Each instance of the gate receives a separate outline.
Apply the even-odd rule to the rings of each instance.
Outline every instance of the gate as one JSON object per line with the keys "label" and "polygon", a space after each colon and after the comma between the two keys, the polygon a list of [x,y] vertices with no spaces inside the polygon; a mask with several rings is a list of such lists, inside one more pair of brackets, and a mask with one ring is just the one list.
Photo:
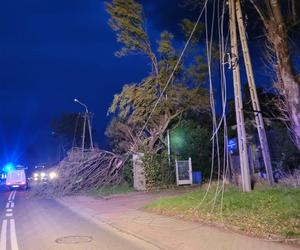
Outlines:
{"label": "gate", "polygon": [[192,185],[192,165],[191,158],[188,158],[190,159],[184,161],[180,161],[176,160],[176,175],[177,185]]}

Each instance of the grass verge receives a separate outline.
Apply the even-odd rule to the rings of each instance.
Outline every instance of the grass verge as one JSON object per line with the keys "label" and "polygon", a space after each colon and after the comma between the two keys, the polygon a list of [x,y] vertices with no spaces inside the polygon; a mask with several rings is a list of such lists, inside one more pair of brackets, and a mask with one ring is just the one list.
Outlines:
{"label": "grass verge", "polygon": [[195,191],[189,192],[179,196],[159,199],[144,207],[153,212],[174,216],[179,216],[190,220],[222,223],[251,234],[268,237],[273,236],[278,236],[286,238],[300,238],[300,189],[277,188],[257,189],[249,193],[242,193],[239,189],[232,187],[226,189],[222,198],[222,191],[216,196],[216,186],[207,193],[207,197],[203,200],[207,189],[202,188]]}
{"label": "grass verge", "polygon": [[113,186],[106,186],[96,189],[92,191],[91,190],[91,195],[100,197],[104,197],[113,195],[118,194],[123,194],[135,191],[133,187],[126,186],[122,185],[115,185]]}

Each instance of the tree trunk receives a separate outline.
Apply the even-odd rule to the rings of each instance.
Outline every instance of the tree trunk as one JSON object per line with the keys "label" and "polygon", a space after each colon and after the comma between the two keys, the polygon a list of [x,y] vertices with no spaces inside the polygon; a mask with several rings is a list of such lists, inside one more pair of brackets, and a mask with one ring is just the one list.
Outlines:
{"label": "tree trunk", "polygon": [[277,87],[280,91],[284,98],[285,105],[285,109],[289,117],[291,130],[292,130],[292,135],[295,144],[300,151],[300,83],[296,76],[291,59],[288,44],[288,36],[283,17],[279,0],[269,0],[272,11],[269,15],[269,19],[266,24],[267,28],[268,38],[272,45],[277,59],[277,65],[278,83]]}

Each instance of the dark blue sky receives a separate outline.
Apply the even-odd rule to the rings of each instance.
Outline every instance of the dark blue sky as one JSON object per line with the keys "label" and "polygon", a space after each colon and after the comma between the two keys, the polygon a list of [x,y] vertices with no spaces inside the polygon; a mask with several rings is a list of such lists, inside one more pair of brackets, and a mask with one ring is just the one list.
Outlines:
{"label": "dark blue sky", "polygon": [[[75,96],[87,104],[90,110],[95,113],[94,125],[98,134],[97,138],[100,145],[105,145],[103,134],[108,120],[106,113],[114,94],[120,91],[123,84],[139,80],[144,76],[149,69],[146,61],[140,57],[128,57],[120,59],[114,57],[114,53],[119,47],[115,40],[115,36],[107,24],[108,16],[104,9],[104,2],[100,0],[14,0],[0,2],[0,144],[0,153],[1,165],[6,161],[18,161],[28,146],[32,144],[38,147],[37,153],[39,162],[53,157],[51,147],[55,142],[51,137],[51,131],[49,125],[51,119],[63,112],[81,111],[81,107],[73,102]],[[169,18],[175,14],[174,9],[179,9],[174,0],[173,8],[165,8],[169,1],[145,1],[146,15],[152,16],[147,23],[151,34],[156,40],[158,33],[155,27],[168,28],[171,23]]]}
{"label": "dark blue sky", "polygon": [[[114,57],[114,53],[119,47],[115,39],[115,35],[107,25],[108,16],[104,9],[104,4],[102,0],[12,0],[8,1],[0,1],[0,142],[0,165],[8,161],[18,162],[22,160],[22,155],[29,145],[34,145],[36,153],[36,161],[41,162],[55,159],[57,142],[51,136],[51,130],[49,124],[52,118],[64,112],[78,112],[82,110],[80,106],[73,102],[74,96],[86,103],[91,111],[95,113],[94,126],[97,132],[97,141],[101,146],[105,145],[104,131],[108,121],[106,113],[114,94],[120,91],[123,84],[140,80],[149,70],[147,62],[144,58],[137,56],[126,57],[121,59]],[[145,0],[144,3],[147,20],[147,26],[153,41],[157,40],[159,32],[165,29],[178,32],[177,22],[189,13],[178,6],[179,0],[173,1]],[[263,79],[265,73],[261,73]]]}

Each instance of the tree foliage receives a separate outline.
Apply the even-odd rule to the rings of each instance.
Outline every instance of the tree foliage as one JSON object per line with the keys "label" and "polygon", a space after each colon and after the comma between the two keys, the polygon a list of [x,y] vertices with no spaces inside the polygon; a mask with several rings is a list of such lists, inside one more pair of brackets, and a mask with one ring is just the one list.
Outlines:
{"label": "tree foliage", "polygon": [[171,147],[172,155],[176,155],[177,160],[186,160],[191,157],[194,170],[201,170],[205,178],[209,176],[211,163],[211,131],[206,127],[201,125],[197,122],[192,120],[182,120],[175,128],[171,130],[170,135]]}
{"label": "tree foliage", "polygon": [[166,151],[161,152],[163,153],[158,154],[151,152],[146,152],[144,156],[143,157],[143,165],[145,170],[146,184],[146,188],[149,190],[154,189],[160,187],[166,187],[169,185],[173,184],[175,181],[175,171],[174,167],[170,166],[168,163],[168,157]]}
{"label": "tree foliage", "polygon": [[[273,64],[277,77],[275,87],[279,92],[283,99],[279,99],[278,106],[281,110],[282,118],[286,120],[286,123],[290,129],[292,139],[300,151],[300,116],[299,112],[300,108],[300,79],[296,72],[296,68],[293,62],[291,51],[289,44],[289,36],[288,23],[295,18],[293,24],[299,27],[299,23],[297,19],[296,6],[295,1],[286,1],[285,5],[284,5],[278,0],[268,0],[263,3],[254,1],[252,2],[260,17],[263,22],[266,29],[267,42],[271,58],[276,58],[269,61]],[[293,2],[294,9],[293,14],[294,18],[292,19],[287,18],[284,14],[284,6],[290,9],[286,4],[289,2]]]}
{"label": "tree foliage", "polygon": [[143,151],[148,150],[157,152],[163,148],[165,143],[165,139],[164,135],[171,122],[178,120],[186,111],[191,110],[198,112],[206,110],[208,106],[208,96],[206,91],[201,85],[205,78],[206,68],[202,65],[202,61],[199,57],[193,62],[187,65],[183,61],[173,73],[173,71],[179,57],[179,54],[173,44],[174,35],[166,30],[161,33],[157,51],[154,53],[151,47],[151,43],[146,31],[143,19],[143,10],[141,5],[135,1],[131,0],[114,0],[110,3],[106,3],[107,10],[111,17],[109,23],[112,28],[116,31],[117,40],[122,43],[121,55],[136,54],[142,54],[147,56],[152,66],[152,71],[138,83],[125,84],[120,94],[115,95],[109,113],[115,116],[107,130],[106,133],[112,140],[114,144],[118,144],[118,149],[125,152],[130,150],[137,151]]}
{"label": "tree foliage", "polygon": [[157,71],[157,64],[155,56],[151,49],[151,45],[149,41],[148,35],[145,29],[143,17],[143,10],[142,5],[133,0],[113,0],[110,2],[106,2],[106,10],[110,15],[109,24],[112,29],[116,32],[117,40],[123,46],[120,50],[116,52],[116,56],[120,57],[132,54],[140,54],[148,56],[152,62],[153,69]]}

